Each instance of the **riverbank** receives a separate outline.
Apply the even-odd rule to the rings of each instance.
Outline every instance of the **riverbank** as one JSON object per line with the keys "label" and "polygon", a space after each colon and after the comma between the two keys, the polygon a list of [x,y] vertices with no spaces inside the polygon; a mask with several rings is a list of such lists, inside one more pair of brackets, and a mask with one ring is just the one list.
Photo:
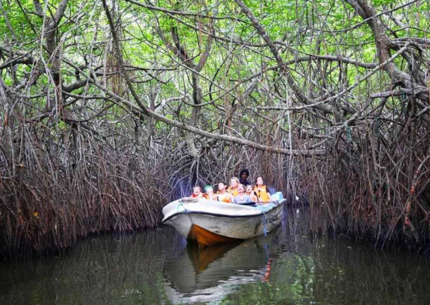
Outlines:
{"label": "riverbank", "polygon": [[0,257],[40,255],[48,250],[61,250],[74,245],[76,241],[89,235],[107,232],[128,232],[144,228],[155,228],[161,218],[161,209],[167,200],[167,182],[162,180],[162,165],[151,166],[137,157],[127,153],[110,154],[100,149],[95,153],[86,152],[85,161],[75,164],[73,170],[58,166],[62,162],[36,162],[31,166],[20,168],[16,176],[9,179],[3,177],[0,182]]}

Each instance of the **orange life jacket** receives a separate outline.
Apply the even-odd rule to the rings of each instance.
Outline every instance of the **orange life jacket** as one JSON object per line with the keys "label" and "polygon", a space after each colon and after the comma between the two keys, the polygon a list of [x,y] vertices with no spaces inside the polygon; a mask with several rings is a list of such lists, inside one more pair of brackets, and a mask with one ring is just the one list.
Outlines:
{"label": "orange life jacket", "polygon": [[226,202],[227,203],[231,203],[231,197],[230,193],[227,193],[227,192],[223,194],[219,193],[218,196],[218,201]]}
{"label": "orange life jacket", "polygon": [[257,186],[255,186],[254,191],[258,198],[258,201],[263,202],[267,202],[271,200],[270,198],[270,194],[268,191],[266,186],[264,185],[259,187]]}

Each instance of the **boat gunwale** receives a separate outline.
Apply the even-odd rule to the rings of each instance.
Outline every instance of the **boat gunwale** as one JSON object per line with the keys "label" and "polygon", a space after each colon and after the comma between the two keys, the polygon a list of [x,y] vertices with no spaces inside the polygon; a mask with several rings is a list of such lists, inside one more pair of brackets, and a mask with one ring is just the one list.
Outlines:
{"label": "boat gunwale", "polygon": [[208,212],[194,211],[182,210],[184,211],[179,211],[171,215],[167,218],[162,220],[162,224],[164,224],[169,220],[177,216],[182,215],[197,214],[213,216],[221,217],[234,218],[246,218],[259,217],[270,212],[274,209],[284,204],[286,200],[285,199],[281,201],[276,205],[276,206],[269,210],[264,212],[260,210],[260,213],[251,215],[236,215],[220,214]]}

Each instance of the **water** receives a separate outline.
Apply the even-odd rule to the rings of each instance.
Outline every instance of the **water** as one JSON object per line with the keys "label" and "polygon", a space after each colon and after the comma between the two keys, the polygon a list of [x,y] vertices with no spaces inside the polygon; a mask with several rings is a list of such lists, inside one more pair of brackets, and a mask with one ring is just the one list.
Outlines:
{"label": "water", "polygon": [[382,253],[354,243],[324,238],[315,240],[308,235],[306,213],[290,212],[279,229],[269,236],[246,241],[238,244],[227,244],[203,250],[188,244],[173,228],[168,227],[121,237],[109,236],[93,238],[80,243],[72,252],[64,256],[15,262],[0,262],[0,304],[191,304],[352,304],[428,304],[430,297],[430,264],[428,258],[394,252]]}

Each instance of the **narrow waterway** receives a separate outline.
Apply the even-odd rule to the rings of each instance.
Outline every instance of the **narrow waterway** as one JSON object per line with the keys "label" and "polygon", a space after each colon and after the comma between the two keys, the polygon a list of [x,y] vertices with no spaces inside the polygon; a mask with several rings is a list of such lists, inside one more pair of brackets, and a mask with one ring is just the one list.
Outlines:
{"label": "narrow waterway", "polygon": [[0,262],[0,304],[191,304],[316,304],[428,304],[430,297],[430,262],[427,258],[395,252],[378,252],[354,243],[324,238],[314,239],[309,236],[307,213],[294,211],[288,212],[280,228],[268,236],[242,242],[238,244],[228,244],[203,250],[188,244],[173,228],[165,227],[132,235],[96,237],[79,243],[73,251],[64,256],[13,262]]}

